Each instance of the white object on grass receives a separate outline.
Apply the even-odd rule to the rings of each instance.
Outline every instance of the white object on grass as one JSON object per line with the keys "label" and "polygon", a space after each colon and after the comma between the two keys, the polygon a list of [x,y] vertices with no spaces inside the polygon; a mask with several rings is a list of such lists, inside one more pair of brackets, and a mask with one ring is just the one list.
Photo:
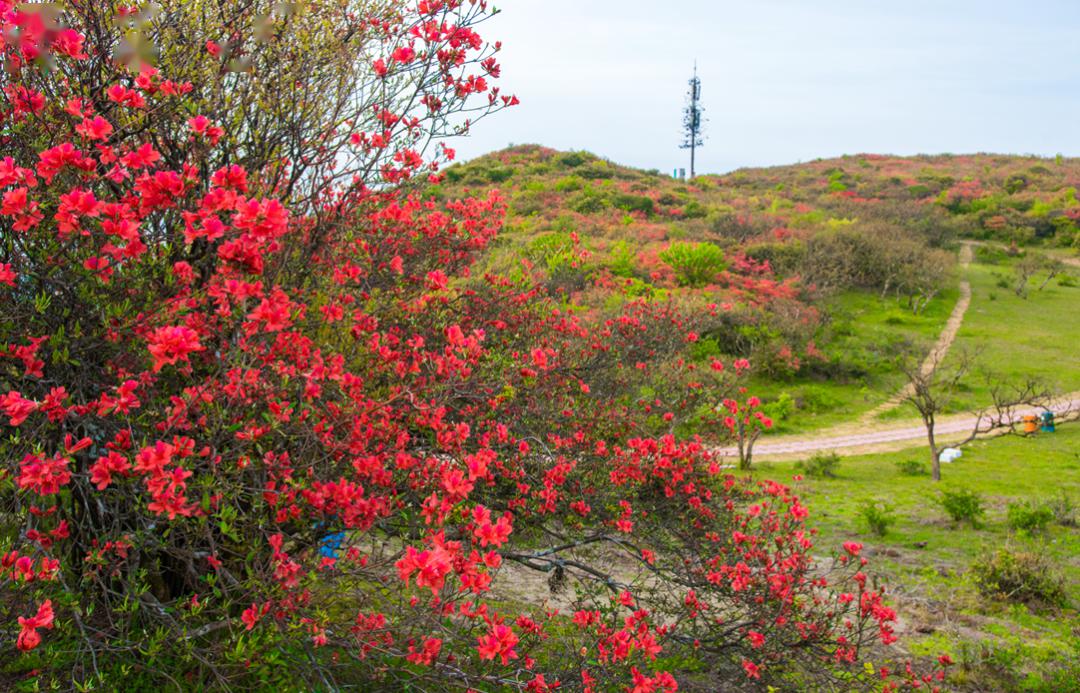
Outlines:
{"label": "white object on grass", "polygon": [[946,448],[940,453],[939,458],[940,461],[946,463],[950,463],[962,456],[962,451],[956,448]]}

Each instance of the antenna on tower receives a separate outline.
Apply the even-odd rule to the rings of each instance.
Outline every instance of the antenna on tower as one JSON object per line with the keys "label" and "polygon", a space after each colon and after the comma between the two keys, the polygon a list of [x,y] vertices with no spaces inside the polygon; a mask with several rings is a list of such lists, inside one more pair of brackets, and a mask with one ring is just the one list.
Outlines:
{"label": "antenna on tower", "polygon": [[693,75],[689,82],[689,88],[687,96],[687,105],[684,110],[683,127],[684,138],[680,148],[691,150],[690,175],[692,179],[695,175],[696,148],[704,146],[704,141],[702,130],[704,120],[703,116],[704,110],[701,106],[701,81],[697,74],[697,67],[695,59]]}

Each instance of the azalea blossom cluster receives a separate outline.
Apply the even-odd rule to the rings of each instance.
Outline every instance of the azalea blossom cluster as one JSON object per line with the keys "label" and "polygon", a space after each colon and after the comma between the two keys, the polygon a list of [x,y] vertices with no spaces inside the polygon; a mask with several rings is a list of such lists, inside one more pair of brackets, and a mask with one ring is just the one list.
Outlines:
{"label": "azalea blossom cluster", "polygon": [[[1,162],[0,387],[4,585],[11,596],[0,608],[17,649],[37,651],[65,677],[87,678],[136,658],[151,645],[195,686],[365,680],[383,688],[411,680],[447,688],[676,690],[679,674],[657,665],[661,653],[682,652],[754,680],[783,677],[793,661],[824,679],[863,671],[861,656],[872,643],[890,643],[895,615],[867,581],[856,549],[830,571],[817,569],[805,506],[782,484],[749,484],[726,475],[703,443],[650,432],[652,417],[682,417],[747,363],[701,369],[676,357],[674,386],[650,401],[636,396],[657,354],[675,354],[695,340],[686,317],[673,307],[635,303],[620,317],[597,325],[566,314],[537,282],[474,272],[475,261],[499,231],[505,204],[498,193],[436,205],[405,184],[434,174],[447,148],[426,159],[417,140],[444,135],[448,116],[479,100],[483,110],[514,104],[490,85],[500,71],[474,27],[489,12],[484,2],[389,3],[388,14],[356,17],[336,10],[362,7],[344,0],[249,16],[238,2],[236,22],[193,44],[210,84],[174,75],[198,67],[170,59],[170,44],[161,44],[160,64],[120,60],[103,37],[125,25],[150,37],[170,36],[175,27],[106,2],[56,15],[0,0],[9,75],[0,109],[11,154]],[[229,104],[248,95],[247,66],[260,66],[261,51],[287,50],[290,33],[315,41],[314,27],[369,39],[364,56],[382,100],[348,133],[313,109],[302,133],[265,126],[264,138],[297,136],[292,158],[239,145],[254,116]],[[551,590],[571,589],[562,609],[506,595],[517,570],[551,576]],[[322,155],[344,141],[368,172],[339,175]],[[421,63],[438,79],[405,79]],[[240,30],[253,25],[263,32],[248,42]],[[186,17],[182,2],[161,17]]]}

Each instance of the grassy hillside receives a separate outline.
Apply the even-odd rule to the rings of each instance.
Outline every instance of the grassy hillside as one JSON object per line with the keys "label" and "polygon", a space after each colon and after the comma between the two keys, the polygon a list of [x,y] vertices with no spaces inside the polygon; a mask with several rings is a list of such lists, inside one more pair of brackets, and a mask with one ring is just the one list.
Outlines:
{"label": "grassy hillside", "polygon": [[[443,200],[498,188],[509,203],[506,229],[486,258],[487,269],[508,273],[541,273],[569,310],[588,315],[611,315],[631,301],[677,301],[698,310],[719,305],[723,320],[702,333],[694,352],[699,359],[748,357],[754,367],[755,389],[773,401],[790,394],[792,411],[780,429],[807,430],[852,418],[882,403],[902,384],[897,362],[928,352],[958,299],[957,241],[964,237],[1060,258],[1074,258],[1080,245],[1079,159],[1048,159],[994,155],[895,157],[861,155],[774,168],[744,170],[680,181],[658,172],[623,167],[585,152],[564,152],[526,144],[447,168],[444,182],[426,193]],[[1045,315],[1077,305],[1074,289],[1043,292],[1056,300],[1025,315]],[[992,300],[985,282],[992,268],[978,263],[972,266],[978,301]],[[992,311],[980,305],[978,317],[997,315],[1008,300]]]}
{"label": "grassy hillside", "polygon": [[590,249],[619,269],[629,247],[646,264],[659,255],[661,245],[675,241],[708,241],[729,248],[804,237],[900,207],[903,220],[913,224],[935,222],[940,230],[1025,244],[1036,240],[1066,246],[1075,244],[1080,208],[1075,192],[1080,183],[1080,158],[1049,159],[995,155],[894,157],[861,155],[765,169],[741,169],[725,175],[703,175],[685,183],[655,171],[643,171],[620,166],[585,152],[560,152],[531,144],[503,150],[448,169],[441,194],[454,195],[468,189],[499,187],[510,199],[510,230],[530,239],[548,232],[575,230],[590,240]]}

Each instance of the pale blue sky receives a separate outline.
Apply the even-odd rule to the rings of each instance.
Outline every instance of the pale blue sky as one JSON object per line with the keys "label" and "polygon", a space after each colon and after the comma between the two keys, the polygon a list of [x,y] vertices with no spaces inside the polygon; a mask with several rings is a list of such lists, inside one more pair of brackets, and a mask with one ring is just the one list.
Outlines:
{"label": "pale blue sky", "polygon": [[504,40],[502,87],[521,96],[522,105],[477,124],[473,137],[455,142],[462,159],[514,144],[533,142],[561,149],[586,149],[621,163],[666,171],[688,162],[688,155],[677,148],[686,81],[697,58],[707,119],[705,148],[699,152],[698,172],[721,172],[742,166],[780,164],[860,152],[900,154],[983,151],[1080,155],[1080,0],[622,0],[505,0],[493,3],[503,12],[483,27],[484,37]]}

